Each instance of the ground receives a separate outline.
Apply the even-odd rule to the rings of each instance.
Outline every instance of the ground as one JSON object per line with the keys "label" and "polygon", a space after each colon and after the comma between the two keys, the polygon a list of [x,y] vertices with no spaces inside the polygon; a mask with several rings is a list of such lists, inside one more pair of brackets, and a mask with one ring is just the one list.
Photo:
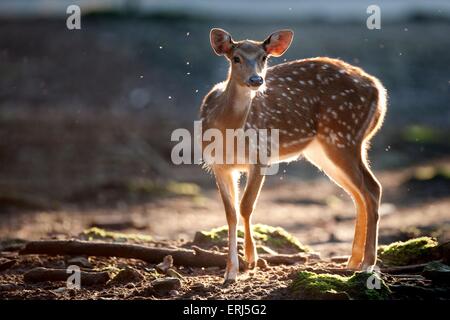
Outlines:
{"label": "ground", "polygon": [[[224,270],[218,267],[198,268],[174,266],[174,270],[181,275],[181,286],[164,293],[154,291],[149,283],[157,277],[166,277],[154,271],[155,265],[134,259],[90,257],[88,261],[90,270],[106,270],[114,275],[127,266],[139,274],[138,279],[98,286],[85,287],[80,290],[65,289],[64,282],[25,283],[22,275],[34,267],[67,268],[69,258],[64,256],[50,257],[43,255],[19,255],[13,247],[1,252],[0,265],[12,260],[16,263],[0,272],[0,297],[6,299],[36,298],[41,299],[206,299],[287,299],[306,298],[293,291],[291,286],[299,271],[306,270],[323,273],[353,274],[343,271],[345,256],[350,254],[354,223],[354,209],[350,198],[325,178],[302,182],[288,179],[281,180],[273,178],[263,191],[255,213],[254,222],[283,227],[313,251],[320,254],[320,258],[314,257],[305,263],[271,266],[267,269],[257,269],[241,273],[238,282],[226,287],[222,286]],[[144,239],[150,246],[165,247],[190,247],[196,231],[222,226],[225,221],[222,205],[215,189],[194,191],[174,194],[145,202],[119,202],[115,207],[103,207],[91,204],[66,204],[52,210],[13,210],[3,214],[0,229],[3,239],[19,238],[28,240],[80,238],[80,233],[90,227],[95,226],[128,234],[139,233],[150,237]],[[384,187],[384,198],[380,213],[380,245],[425,235],[435,237],[443,244],[450,239],[448,180],[437,173],[423,177],[424,167],[412,166],[401,171],[376,173]],[[434,282],[423,276],[422,269],[402,272],[382,273],[381,278],[391,285],[401,284],[401,288],[390,297],[397,299],[413,297],[449,298],[450,294],[444,282]],[[445,167],[446,161],[431,165],[440,168]],[[225,245],[212,249],[225,252]]]}

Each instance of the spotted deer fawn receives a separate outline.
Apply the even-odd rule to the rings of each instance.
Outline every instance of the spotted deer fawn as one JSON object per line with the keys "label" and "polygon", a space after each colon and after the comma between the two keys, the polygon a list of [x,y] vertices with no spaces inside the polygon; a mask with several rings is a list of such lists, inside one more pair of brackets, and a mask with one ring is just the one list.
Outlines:
{"label": "spotted deer fawn", "polygon": [[[381,186],[369,168],[366,153],[369,141],[382,124],[386,108],[386,92],[379,80],[363,71],[340,60],[321,57],[287,62],[268,68],[267,61],[270,56],[279,57],[287,50],[293,40],[293,32],[289,30],[276,31],[262,42],[248,40],[234,41],[229,33],[221,29],[213,28],[210,33],[211,46],[216,54],[225,56],[231,65],[227,80],[215,86],[204,98],[200,112],[203,130],[214,128],[223,132],[227,129],[251,128],[255,129],[270,128],[279,130],[279,153],[277,162],[291,161],[303,156],[326,173],[328,177],[350,194],[354,201],[357,213],[352,252],[346,267],[354,270],[371,270],[376,261]],[[254,268],[258,259],[252,234],[251,217],[265,177],[261,172],[261,164],[213,164],[209,166],[214,174],[219,191],[224,204],[228,226],[228,239],[229,247],[225,278],[226,283],[235,281],[239,267],[237,241],[237,224],[239,213],[243,219],[244,229],[244,255],[249,267]],[[241,173],[247,174],[247,183],[239,203],[238,182]]]}

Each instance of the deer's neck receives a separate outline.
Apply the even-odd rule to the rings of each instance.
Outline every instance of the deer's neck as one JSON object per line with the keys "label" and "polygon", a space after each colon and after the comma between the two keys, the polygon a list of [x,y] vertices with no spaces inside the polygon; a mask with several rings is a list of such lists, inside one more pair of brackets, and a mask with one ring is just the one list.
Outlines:
{"label": "deer's neck", "polygon": [[217,119],[220,124],[222,128],[230,129],[241,128],[243,127],[247,118],[251,105],[252,100],[254,96],[254,92],[250,89],[242,86],[238,84],[231,80],[229,80],[222,94],[222,111],[219,119]]}

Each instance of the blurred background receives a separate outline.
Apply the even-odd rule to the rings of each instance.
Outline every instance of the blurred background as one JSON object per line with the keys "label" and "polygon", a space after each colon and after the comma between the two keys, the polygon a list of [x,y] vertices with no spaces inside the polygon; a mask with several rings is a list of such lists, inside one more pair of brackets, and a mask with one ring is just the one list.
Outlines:
{"label": "blurred background", "polygon": [[[369,30],[366,26],[367,8],[373,1],[358,0],[330,1],[279,1],[89,0],[82,1],[48,0],[0,0],[0,236],[33,238],[74,234],[92,225],[118,230],[140,230],[153,236],[173,239],[191,238],[196,230],[220,226],[226,221],[212,176],[195,165],[174,166],[170,159],[172,129],[183,127],[192,130],[202,98],[214,84],[225,79],[228,67],[225,60],[213,54],[208,39],[210,27],[220,27],[229,31],[235,39],[247,38],[261,40],[278,28],[292,28],[296,34],[293,44],[283,57],[271,60],[270,64],[316,56],[328,56],[342,59],[363,69],[381,79],[388,91],[390,104],[384,126],[374,139],[370,153],[371,163],[384,187],[385,193],[382,209],[381,243],[423,233],[448,239],[450,219],[450,36],[450,1],[377,0],[375,4],[381,8],[381,30]],[[304,161],[282,166],[279,175],[269,178],[256,211],[254,221],[281,226],[298,236],[300,240],[330,254],[348,252],[353,234],[354,209],[350,198],[313,167]],[[81,30],[68,30],[66,9],[69,4],[79,4],[82,13]]]}

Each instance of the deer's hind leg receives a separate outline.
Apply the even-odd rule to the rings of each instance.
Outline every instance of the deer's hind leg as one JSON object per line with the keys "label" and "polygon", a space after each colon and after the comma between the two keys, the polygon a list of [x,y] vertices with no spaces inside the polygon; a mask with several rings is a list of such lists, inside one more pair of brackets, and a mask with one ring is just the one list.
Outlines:
{"label": "deer's hind leg", "polygon": [[334,181],[352,196],[355,204],[357,213],[354,237],[352,248],[352,254],[346,266],[350,269],[367,269],[372,267],[376,261],[376,253],[378,233],[378,211],[381,194],[381,186],[375,178],[366,163],[364,146],[362,144],[358,146],[350,148],[338,148],[337,146],[324,142],[314,141],[305,151],[305,156],[312,162],[321,169]]}

